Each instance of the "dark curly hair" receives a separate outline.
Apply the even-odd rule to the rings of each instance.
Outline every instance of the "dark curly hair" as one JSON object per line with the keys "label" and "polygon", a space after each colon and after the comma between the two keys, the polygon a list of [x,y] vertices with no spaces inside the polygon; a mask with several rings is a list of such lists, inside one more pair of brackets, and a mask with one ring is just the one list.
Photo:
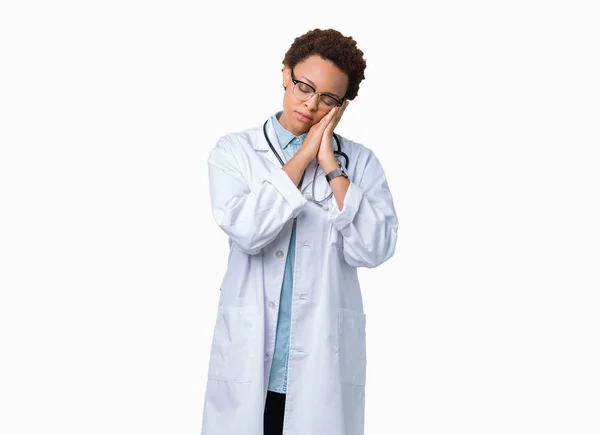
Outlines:
{"label": "dark curly hair", "polygon": [[317,28],[309,31],[303,35],[295,38],[293,43],[286,53],[283,60],[283,64],[292,68],[296,65],[312,55],[317,55],[324,59],[332,62],[342,71],[348,75],[349,81],[345,99],[352,100],[357,96],[360,83],[365,77],[363,72],[366,68],[366,61],[363,57],[363,52],[358,48],[355,40],[350,36],[346,37],[336,30],[332,29],[321,30]]}

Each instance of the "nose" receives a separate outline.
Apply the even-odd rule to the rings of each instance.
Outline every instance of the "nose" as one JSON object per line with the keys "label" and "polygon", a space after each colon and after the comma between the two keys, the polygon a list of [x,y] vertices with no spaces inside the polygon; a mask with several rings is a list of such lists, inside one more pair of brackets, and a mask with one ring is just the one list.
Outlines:
{"label": "nose", "polygon": [[305,101],[306,106],[312,111],[316,111],[318,107],[319,101],[319,96],[317,93],[313,93],[309,99]]}

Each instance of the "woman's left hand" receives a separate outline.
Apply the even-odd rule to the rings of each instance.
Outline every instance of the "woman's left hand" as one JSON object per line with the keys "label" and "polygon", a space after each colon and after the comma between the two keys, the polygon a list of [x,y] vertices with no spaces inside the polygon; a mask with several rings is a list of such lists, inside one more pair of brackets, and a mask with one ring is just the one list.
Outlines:
{"label": "woman's left hand", "polygon": [[320,166],[327,172],[336,168],[338,164],[333,152],[333,132],[349,103],[349,100],[345,100],[343,104],[332,109],[336,111],[333,115],[333,118],[327,126],[323,134],[319,150],[317,154],[317,160]]}

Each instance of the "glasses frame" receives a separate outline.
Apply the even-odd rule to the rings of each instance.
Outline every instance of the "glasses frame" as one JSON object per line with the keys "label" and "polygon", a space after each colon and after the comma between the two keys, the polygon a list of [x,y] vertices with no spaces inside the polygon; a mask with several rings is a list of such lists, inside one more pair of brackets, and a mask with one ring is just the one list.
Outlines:
{"label": "glasses frame", "polygon": [[[320,104],[322,95],[325,95],[337,101],[337,105],[329,108],[330,111],[334,107],[341,107],[344,102],[345,96],[340,100],[333,96],[328,93],[317,92],[315,88],[311,85],[303,81],[295,79],[293,71],[293,67],[291,70],[291,79],[294,84],[294,88],[292,92],[294,96],[302,101],[307,101],[311,99],[314,94],[318,94],[318,104]],[[303,100],[296,95],[294,91],[298,83],[301,83],[307,86],[313,90],[306,100]]]}

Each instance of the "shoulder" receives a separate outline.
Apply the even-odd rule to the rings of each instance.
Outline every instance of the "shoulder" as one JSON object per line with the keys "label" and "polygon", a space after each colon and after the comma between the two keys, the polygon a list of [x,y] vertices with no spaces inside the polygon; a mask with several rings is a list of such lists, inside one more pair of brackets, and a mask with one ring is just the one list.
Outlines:
{"label": "shoulder", "polygon": [[373,150],[364,144],[354,140],[350,139],[339,134],[337,134],[342,144],[341,148],[344,153],[348,154],[350,160],[354,160],[354,163],[360,166],[364,166],[371,160],[377,158]]}
{"label": "shoulder", "polygon": [[242,130],[228,133],[219,137],[216,142],[211,153],[212,154],[216,154],[229,153],[238,154],[241,152],[247,152],[252,150],[254,144],[262,133],[262,125],[252,127]]}
{"label": "shoulder", "polygon": [[217,142],[217,146],[235,146],[251,144],[257,139],[262,132],[262,124],[261,126],[257,126],[238,131],[228,133],[224,135],[219,137]]}

